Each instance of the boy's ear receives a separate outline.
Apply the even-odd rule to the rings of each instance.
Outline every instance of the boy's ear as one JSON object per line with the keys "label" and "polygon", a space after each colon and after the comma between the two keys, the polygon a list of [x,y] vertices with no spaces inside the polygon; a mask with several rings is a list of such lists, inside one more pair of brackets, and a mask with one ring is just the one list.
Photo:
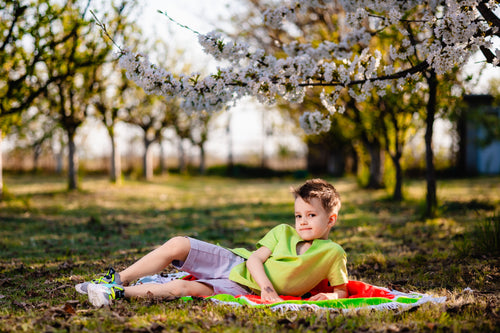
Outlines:
{"label": "boy's ear", "polygon": [[330,214],[329,220],[329,224],[331,224],[331,226],[334,226],[336,222],[337,218],[337,214],[332,214],[331,216]]}

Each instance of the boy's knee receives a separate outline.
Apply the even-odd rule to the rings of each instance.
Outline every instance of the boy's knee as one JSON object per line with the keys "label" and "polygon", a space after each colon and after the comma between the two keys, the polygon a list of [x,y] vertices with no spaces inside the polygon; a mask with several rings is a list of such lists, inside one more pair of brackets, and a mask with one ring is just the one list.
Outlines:
{"label": "boy's knee", "polygon": [[175,236],[167,241],[164,245],[174,246],[177,248],[185,248],[189,249],[190,247],[190,242],[188,238],[187,237],[179,236]]}
{"label": "boy's knee", "polygon": [[180,280],[176,280],[169,283],[173,284],[173,287],[171,293],[176,297],[189,296],[191,292],[190,288],[188,283],[185,283],[188,281]]}
{"label": "boy's knee", "polygon": [[190,250],[190,242],[188,238],[186,237],[181,236],[177,236],[172,238],[162,245],[162,247],[169,251],[169,253],[173,253],[173,259],[182,260],[183,262],[187,256]]}
{"label": "boy's knee", "polygon": [[207,285],[193,281],[177,280],[173,280],[175,281],[168,282],[171,283],[172,291],[171,289],[172,296],[178,297],[187,296],[209,296],[213,294],[213,288]]}

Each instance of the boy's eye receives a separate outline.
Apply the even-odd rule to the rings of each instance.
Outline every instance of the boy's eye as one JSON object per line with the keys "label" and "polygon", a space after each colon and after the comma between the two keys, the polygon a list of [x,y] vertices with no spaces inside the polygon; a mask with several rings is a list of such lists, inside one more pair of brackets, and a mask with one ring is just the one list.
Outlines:
{"label": "boy's eye", "polygon": [[317,215],[313,214],[309,214],[309,217],[315,217]]}
{"label": "boy's eye", "polygon": [[301,218],[301,215],[295,215],[295,218]]}

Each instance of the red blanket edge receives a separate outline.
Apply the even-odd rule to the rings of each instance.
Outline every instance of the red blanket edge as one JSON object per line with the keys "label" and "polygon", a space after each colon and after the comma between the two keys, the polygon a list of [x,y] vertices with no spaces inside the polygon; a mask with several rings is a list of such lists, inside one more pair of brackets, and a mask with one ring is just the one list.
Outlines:
{"label": "red blanket edge", "polygon": [[[349,280],[347,284],[348,295],[349,294],[348,298],[382,297],[385,298],[392,299],[396,296],[389,291],[360,281],[355,281]],[[309,291],[309,295],[313,296],[319,293],[329,293],[333,292],[333,287],[329,285],[328,279],[324,279],[315,287]],[[308,300],[300,297],[282,295],[281,298],[285,300]],[[255,301],[260,300],[260,296],[254,295],[246,295],[246,297],[251,299]],[[182,278],[185,280],[196,280],[195,276],[189,275]]]}

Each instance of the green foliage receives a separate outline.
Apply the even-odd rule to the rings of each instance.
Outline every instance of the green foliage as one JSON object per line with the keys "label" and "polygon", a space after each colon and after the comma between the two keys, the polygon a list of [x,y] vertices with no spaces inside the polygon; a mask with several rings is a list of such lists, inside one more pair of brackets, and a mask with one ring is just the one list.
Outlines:
{"label": "green foliage", "polygon": [[485,217],[474,223],[472,230],[464,235],[459,241],[455,242],[455,246],[462,257],[479,256],[498,257],[500,254],[500,215],[496,213],[492,215]]}
{"label": "green foliage", "polygon": [[474,237],[476,241],[477,246],[481,253],[493,256],[498,256],[500,253],[500,217],[499,213],[494,215],[486,218],[480,223],[475,227],[474,233]]}
{"label": "green foliage", "polygon": [[85,122],[100,91],[109,87],[102,88],[103,76],[112,76],[111,71],[103,68],[108,63],[115,59],[111,43],[107,43],[90,17],[90,7],[96,11],[103,10],[104,14],[99,16],[104,20],[109,34],[118,41],[123,42],[133,19],[128,17],[133,13],[135,2],[116,0],[98,3],[94,3],[70,0],[62,3],[48,0],[4,1],[0,5],[1,18],[0,23],[0,129],[8,133],[15,128],[14,134],[25,139],[24,145],[34,149],[36,155],[43,147],[43,143],[52,137],[57,128],[64,129],[69,149],[68,159],[69,187],[73,189],[77,188],[75,161],[76,150],[74,140],[77,129]]}
{"label": "green foliage", "polygon": [[[361,190],[354,179],[331,179],[341,194],[343,203],[338,222],[330,236],[348,252],[349,278],[408,292],[417,291],[448,297],[445,305],[427,305],[408,311],[363,311],[347,314],[317,311],[281,312],[243,307],[226,307],[198,300],[187,303],[179,300],[143,299],[116,302],[110,307],[95,310],[84,295],[76,293],[74,285],[103,273],[110,264],[121,270],[173,235],[187,235],[229,247],[253,248],[256,241],[277,223],[293,223],[293,200],[288,188],[302,183],[302,179],[262,179],[192,177],[171,175],[145,183],[125,178],[121,186],[110,185],[104,175],[100,178],[85,177],[81,191],[68,193],[65,189],[65,179],[48,175],[7,175],[5,181],[9,187],[10,199],[0,204],[0,332],[30,331],[153,332],[169,331],[246,332],[286,331],[355,332],[421,331],[472,332],[494,331],[498,326],[500,279],[498,255],[468,255],[466,261],[456,246],[465,234],[475,235],[471,228],[480,216],[489,216],[500,201],[498,190],[499,176],[469,180],[443,180],[439,191],[445,206],[439,219],[421,220],[418,216],[418,203],[424,196],[424,182],[409,182],[407,200],[400,203],[388,202],[386,190]],[[477,224],[480,231],[470,242],[498,233],[498,214]],[[473,293],[462,292],[465,287],[473,288]],[[483,243],[490,248],[494,246],[489,239]]]}

